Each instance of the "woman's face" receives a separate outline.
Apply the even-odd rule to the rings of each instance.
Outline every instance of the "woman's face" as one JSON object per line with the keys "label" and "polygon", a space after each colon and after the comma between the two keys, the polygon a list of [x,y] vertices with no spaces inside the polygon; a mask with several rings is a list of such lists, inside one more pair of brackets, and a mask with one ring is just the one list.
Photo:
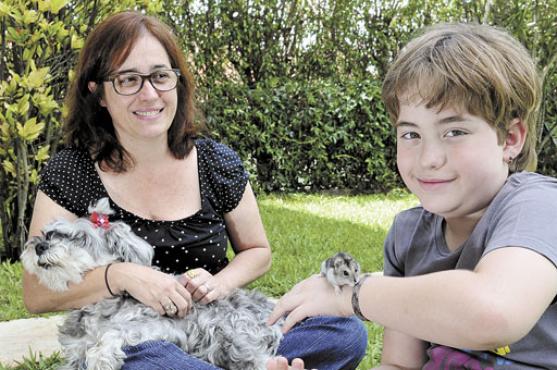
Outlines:
{"label": "woman's face", "polygon": [[[157,91],[147,78],[140,91],[133,95],[125,96],[116,93],[112,81],[104,82],[104,94],[100,104],[107,109],[111,116],[116,134],[120,142],[124,147],[147,141],[152,144],[155,140],[167,143],[167,132],[171,125],[175,115],[177,106],[177,88],[167,91]],[[150,33],[146,32],[137,39],[126,60],[116,70],[111,72],[112,75],[128,72],[147,74],[162,70],[168,70],[172,68],[168,54],[161,43]]]}

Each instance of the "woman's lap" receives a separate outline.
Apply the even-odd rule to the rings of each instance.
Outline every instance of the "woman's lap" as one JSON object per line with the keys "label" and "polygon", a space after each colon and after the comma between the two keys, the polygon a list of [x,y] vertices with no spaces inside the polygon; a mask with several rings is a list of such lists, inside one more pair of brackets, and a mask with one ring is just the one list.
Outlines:
{"label": "woman's lap", "polygon": [[348,318],[320,316],[306,319],[297,325],[288,332],[280,343],[278,354],[291,360],[297,357],[304,359],[305,367],[309,369],[314,368],[321,370],[346,369],[355,369],[365,354],[367,343],[367,330],[360,320],[353,316]]}
{"label": "woman's lap", "polygon": [[[320,370],[355,369],[365,353],[367,342],[367,332],[364,325],[355,317],[346,318],[336,317],[314,317],[305,320],[294,327],[285,335],[280,344],[278,354],[291,360],[296,357],[303,358],[307,368],[316,368]],[[185,353],[175,345],[164,341],[151,341],[135,346],[123,348],[127,356],[122,370],[214,370],[218,368]]]}

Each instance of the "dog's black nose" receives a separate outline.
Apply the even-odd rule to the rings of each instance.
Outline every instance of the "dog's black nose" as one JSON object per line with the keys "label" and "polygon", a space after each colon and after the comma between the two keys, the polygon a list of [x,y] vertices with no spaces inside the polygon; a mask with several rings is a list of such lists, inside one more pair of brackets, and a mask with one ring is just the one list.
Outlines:
{"label": "dog's black nose", "polygon": [[37,255],[39,256],[43,254],[49,247],[48,243],[44,242],[41,242],[35,246],[35,250]]}

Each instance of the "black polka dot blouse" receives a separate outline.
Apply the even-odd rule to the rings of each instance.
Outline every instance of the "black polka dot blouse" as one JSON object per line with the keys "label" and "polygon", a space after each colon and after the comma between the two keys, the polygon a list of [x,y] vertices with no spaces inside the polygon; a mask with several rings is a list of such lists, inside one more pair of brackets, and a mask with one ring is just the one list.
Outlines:
{"label": "black polka dot blouse", "polygon": [[[201,267],[214,274],[226,266],[228,262],[226,255],[228,244],[228,236],[224,222],[223,215],[236,207],[241,199],[248,180],[248,176],[238,155],[226,145],[205,138],[196,140],[201,200],[201,209],[193,215],[181,220],[173,221],[159,221],[144,219],[121,208],[109,198],[111,207],[117,212],[111,216],[111,220],[121,220],[129,224],[137,235],[145,239],[154,249],[153,265],[157,266],[164,272],[178,274],[193,268]],[[49,161],[41,173],[39,189],[64,208],[80,217],[87,215],[87,206],[101,198],[109,196],[101,181],[92,161],[86,152],[70,148],[60,151]]]}

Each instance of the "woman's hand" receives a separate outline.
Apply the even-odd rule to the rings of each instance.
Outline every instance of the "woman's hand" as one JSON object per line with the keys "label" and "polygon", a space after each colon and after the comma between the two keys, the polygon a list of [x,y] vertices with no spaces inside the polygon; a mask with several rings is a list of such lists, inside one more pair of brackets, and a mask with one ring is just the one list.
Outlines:
{"label": "woman's hand", "polygon": [[194,300],[203,304],[207,304],[215,300],[223,297],[229,294],[231,289],[225,284],[203,268],[197,268],[190,270],[180,276],[180,281],[191,295]]}
{"label": "woman's hand", "polygon": [[191,296],[187,289],[173,276],[153,269],[152,268],[131,263],[118,263],[111,266],[107,276],[108,282],[112,290],[116,294],[126,292],[139,301],[152,308],[162,315],[185,317],[191,305]]}
{"label": "woman's hand", "polygon": [[304,370],[304,363],[302,359],[297,358],[293,360],[291,366],[288,365],[288,360],[283,357],[277,357],[267,360],[267,370]]}
{"label": "woman's hand", "polygon": [[281,330],[285,333],[298,322],[308,317],[320,315],[343,316],[350,316],[354,314],[351,303],[352,290],[348,288],[344,287],[341,293],[337,295],[333,287],[325,278],[320,275],[315,275],[302,281],[296,285],[278,301],[268,320],[268,324],[272,325],[280,318],[286,315],[286,319]]}

